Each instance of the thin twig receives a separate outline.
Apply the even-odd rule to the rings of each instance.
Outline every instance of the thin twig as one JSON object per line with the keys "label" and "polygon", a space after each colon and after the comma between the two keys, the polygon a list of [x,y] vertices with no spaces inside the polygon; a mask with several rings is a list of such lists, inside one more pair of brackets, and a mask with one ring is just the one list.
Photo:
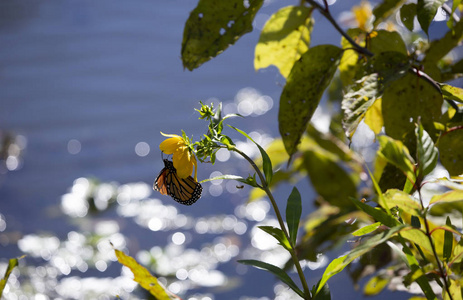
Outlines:
{"label": "thin twig", "polygon": [[320,13],[328,19],[328,20],[345,39],[356,48],[357,51],[367,56],[372,57],[374,54],[366,48],[361,46],[352,39],[339,25],[333,17],[330,12],[328,8],[327,3],[325,8],[324,8],[318,3],[314,0],[306,0],[309,4],[318,9]]}

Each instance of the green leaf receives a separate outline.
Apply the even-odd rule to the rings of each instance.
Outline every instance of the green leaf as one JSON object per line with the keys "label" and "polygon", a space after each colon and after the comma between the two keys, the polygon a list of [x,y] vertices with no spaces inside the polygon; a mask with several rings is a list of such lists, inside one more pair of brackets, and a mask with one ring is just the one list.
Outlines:
{"label": "green leaf", "polygon": [[420,121],[416,127],[415,132],[417,139],[417,153],[418,173],[421,178],[427,175],[434,170],[437,164],[439,154],[438,150],[435,146],[433,141],[429,135],[423,128]]}
{"label": "green leaf", "polygon": [[343,126],[345,129],[346,136],[351,140],[358,126],[365,116],[366,111],[370,108],[377,98],[379,91],[379,87],[378,74],[375,73],[365,76],[349,88],[342,101],[342,108],[344,112]]}
{"label": "green leaf", "polygon": [[[359,62],[359,55],[357,51],[352,49],[353,46],[351,44],[346,38],[342,37],[341,41],[341,45],[344,50],[342,57],[339,64],[340,78],[344,87],[348,87],[352,84],[356,74],[357,70],[362,66]],[[364,41],[366,34],[365,32],[358,28],[351,28],[347,30],[347,34],[354,40],[364,47]]]}
{"label": "green leaf", "polygon": [[[399,233],[399,239],[402,245],[402,250],[406,257],[408,265],[412,272],[416,272],[421,269],[421,268],[416,258],[408,246],[403,237]],[[428,278],[424,276],[419,276],[416,280],[428,300],[437,300],[437,298],[432,289],[429,283]]]}
{"label": "green leaf", "polygon": [[417,11],[416,4],[414,3],[410,3],[402,6],[400,10],[400,16],[401,20],[404,25],[409,31],[413,31],[414,25],[414,19],[416,15]]}
{"label": "green leaf", "polygon": [[240,176],[234,175],[229,175],[225,174],[227,175],[222,175],[210,178],[205,179],[199,182],[200,183],[202,183],[215,180],[236,180],[242,182],[246,179]]}
{"label": "green leaf", "polygon": [[333,276],[340,272],[355,259],[365,254],[371,250],[376,246],[387,241],[389,239],[395,235],[405,227],[403,226],[397,226],[374,236],[369,239],[365,242],[352,250],[347,254],[338,258],[334,259],[326,268],[319,285],[317,293],[325,283]]}
{"label": "green leaf", "polygon": [[272,15],[265,25],[262,31],[258,42],[255,49],[254,68],[258,70],[269,66],[274,65],[278,68],[283,77],[287,78],[295,62],[309,49],[310,41],[310,35],[313,28],[313,20],[311,16],[312,9],[306,6],[289,6],[282,8]]}
{"label": "green leaf", "polygon": [[[454,241],[453,234],[449,231],[445,231],[444,238],[443,252],[443,256],[444,260],[448,263],[450,258],[452,254],[453,248],[453,239]],[[447,216],[446,221],[446,225],[450,227],[452,227],[452,224],[450,219],[449,216]]]}
{"label": "green leaf", "polygon": [[388,136],[383,135],[378,137],[378,139],[380,146],[378,153],[385,158],[388,162],[392,164],[404,172],[410,180],[414,180],[414,160],[410,155],[408,150],[406,146],[404,146],[402,142],[394,139]]}
{"label": "green leaf", "polygon": [[230,125],[227,125],[243,135],[254,143],[258,148],[261,154],[263,161],[263,170],[266,180],[266,184],[270,185],[273,176],[272,163],[269,156],[268,155],[264,149],[256,142],[246,133],[243,131],[237,128]]}
{"label": "green leaf", "polygon": [[304,294],[297,286],[294,282],[287,274],[287,273],[278,267],[275,266],[267,263],[255,260],[238,260],[238,262],[246,265],[250,265],[259,268],[266,270],[277,276],[280,280],[286,284],[295,292],[300,296],[303,298],[305,298]]}
{"label": "green leaf", "polygon": [[0,299],[2,298],[2,294],[7,282],[10,275],[13,270],[18,264],[18,260],[24,257],[25,256],[20,256],[22,257],[10,259],[8,265],[8,266],[2,279],[0,279]]}
{"label": "green leaf", "polygon": [[431,199],[429,203],[431,206],[431,204],[440,203],[450,203],[454,202],[463,201],[463,190],[454,190],[442,194],[434,195]]}
{"label": "green leaf", "polygon": [[406,1],[403,0],[384,0],[378,5],[373,9],[373,14],[375,17],[374,23],[373,24],[375,28],[384,20],[390,16],[396,9]]}
{"label": "green leaf", "polygon": [[378,53],[372,58],[369,68],[370,73],[351,85],[345,94],[342,101],[342,108],[344,112],[343,126],[349,139],[351,139],[360,122],[364,119],[367,111],[382,94],[385,85],[392,81],[404,76],[410,65],[409,61],[407,56],[400,52],[392,51]]}
{"label": "green leaf", "polygon": [[389,283],[391,278],[378,275],[379,276],[374,276],[365,284],[364,289],[364,294],[368,296],[373,296],[379,294]]}
{"label": "green leaf", "polygon": [[421,249],[427,250],[429,254],[432,254],[432,247],[429,240],[428,236],[421,230],[413,227],[408,227],[401,231],[401,236],[410,241],[421,247]]}
{"label": "green leaf", "polygon": [[256,174],[251,175],[253,176],[249,175],[246,179],[235,179],[238,181],[251,186],[257,188],[262,189],[262,187],[257,183],[256,178]]}
{"label": "green leaf", "polygon": [[231,0],[227,1],[209,0],[200,0],[196,8],[191,12],[184,29],[181,54],[184,67],[191,71],[225,50],[228,46],[233,44],[244,34],[252,31],[252,23],[255,15],[262,5],[264,0],[249,0],[247,8],[242,0]]}
{"label": "green leaf", "polygon": [[304,152],[303,159],[303,167],[308,173],[312,184],[317,193],[321,196],[328,202],[333,205],[341,207],[352,207],[352,204],[348,197],[356,197],[357,193],[357,188],[354,179],[354,174],[349,174],[342,165],[338,164],[340,162],[339,158],[335,157],[323,149],[319,149],[317,150],[308,150]]}
{"label": "green leaf", "polygon": [[423,64],[426,71],[429,75],[428,69],[436,68],[436,67],[441,59],[456,47],[459,45],[463,38],[463,17],[462,19],[453,27],[453,29],[448,31],[442,38],[432,41],[427,50],[426,55],[423,61]]}
{"label": "green leaf", "polygon": [[374,208],[367,204],[360,202],[362,201],[353,200],[357,207],[358,207],[369,215],[375,220],[389,227],[393,227],[401,224],[396,219],[379,208]]}
{"label": "green leaf", "polygon": [[281,95],[278,119],[280,133],[283,139],[286,151],[291,157],[297,150],[297,146],[312,116],[320,101],[324,91],[329,84],[337,68],[343,51],[339,48],[331,45],[318,45],[308,50],[294,65]]}
{"label": "green leaf", "polygon": [[381,224],[381,222],[377,222],[363,227],[353,232],[352,235],[357,236],[362,236],[370,233],[376,230]]}
{"label": "green leaf", "polygon": [[370,39],[369,48],[373,53],[378,54],[384,52],[398,52],[408,56],[407,48],[406,45],[401,36],[398,32],[393,31],[381,30],[377,30],[372,33]]}
{"label": "green leaf", "polygon": [[428,33],[428,29],[436,14],[439,7],[443,5],[446,1],[447,0],[418,0],[417,7],[417,17],[422,29],[424,30],[427,35]]}
{"label": "green leaf", "polygon": [[386,87],[382,99],[382,110],[385,130],[387,135],[395,139],[403,141],[405,145],[410,146],[416,145],[415,127],[415,123],[420,119],[425,130],[433,137],[436,133],[434,122],[442,116],[441,108],[443,101],[442,95],[437,91],[433,85],[421,78],[411,73],[406,73],[400,80],[396,80]]}
{"label": "green leaf", "polygon": [[320,282],[321,281],[319,281],[316,286],[313,286],[312,291],[312,299],[315,300],[331,300],[331,296],[328,283],[323,285],[323,286],[318,293],[316,293],[318,289]]}
{"label": "green leaf", "polygon": [[296,245],[297,234],[302,210],[301,200],[301,196],[297,188],[293,186],[293,189],[287,201],[286,212],[286,221],[288,225],[289,230],[289,234],[292,244],[292,245]]}
{"label": "green leaf", "polygon": [[463,103],[463,89],[446,84],[443,84],[439,83],[440,88],[441,88],[444,99],[457,101],[458,102]]}
{"label": "green leaf", "polygon": [[142,266],[133,258],[116,249],[115,248],[115,253],[118,260],[121,264],[127,267],[131,270],[134,275],[134,281],[138,282],[142,288],[146,290],[158,300],[169,300],[171,299],[166,290],[158,281],[158,279],[152,275],[150,273],[147,269]]}
{"label": "green leaf", "polygon": [[412,227],[417,228],[421,228],[421,224],[420,219],[416,216],[412,215],[411,218],[411,222],[410,222]]}
{"label": "green leaf", "polygon": [[282,246],[287,250],[293,249],[292,248],[288,240],[281,229],[271,226],[258,226],[258,228],[259,228],[270,235],[274,237],[279,243]]}
{"label": "green leaf", "polygon": [[439,140],[438,146],[439,150],[440,160],[442,164],[448,171],[451,176],[457,176],[463,174],[463,151],[461,151],[463,148],[463,129],[455,129],[457,130],[450,131],[442,135]]}

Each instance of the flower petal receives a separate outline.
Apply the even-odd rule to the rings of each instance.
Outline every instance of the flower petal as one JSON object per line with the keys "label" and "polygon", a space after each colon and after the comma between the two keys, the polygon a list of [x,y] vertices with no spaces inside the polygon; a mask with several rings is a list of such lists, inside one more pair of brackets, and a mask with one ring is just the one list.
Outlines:
{"label": "flower petal", "polygon": [[166,154],[172,154],[179,148],[179,144],[184,144],[184,143],[183,139],[179,136],[174,136],[172,137],[167,139],[160,143],[160,150]]}
{"label": "flower petal", "polygon": [[183,147],[183,150],[182,148],[178,148],[178,149],[173,155],[173,164],[177,171],[177,175],[181,178],[185,178],[191,175],[193,171],[193,164],[190,159],[190,155],[189,151],[187,147]]}

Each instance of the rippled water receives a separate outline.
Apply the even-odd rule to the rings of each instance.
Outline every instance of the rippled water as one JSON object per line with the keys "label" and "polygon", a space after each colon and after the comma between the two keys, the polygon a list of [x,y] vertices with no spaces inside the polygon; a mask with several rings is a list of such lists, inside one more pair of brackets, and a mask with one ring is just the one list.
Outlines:
{"label": "rippled water", "polygon": [[[258,39],[258,30],[245,36],[223,54],[193,72],[183,70],[180,58],[183,24],[198,1],[128,1],[91,0],[37,1],[0,1],[0,130],[18,135],[22,151],[17,161],[12,159],[0,175],[0,261],[27,253],[20,266],[30,274],[28,279],[15,271],[10,283],[17,290],[34,289],[41,296],[36,299],[58,296],[71,299],[99,297],[108,300],[118,293],[127,299],[136,286],[115,261],[109,240],[118,248],[125,249],[163,276],[164,283],[174,292],[189,290],[190,299],[271,299],[277,294],[289,300],[287,289],[278,284],[272,275],[237,264],[236,259],[257,258],[281,263],[287,258],[274,243],[256,232],[255,225],[274,222],[267,201],[245,205],[248,189],[236,189],[236,182],[205,182],[203,197],[194,206],[184,207],[151,191],[152,182],[163,165],[158,146],[163,139],[159,131],[179,134],[181,129],[198,138],[206,129],[205,125],[193,110],[199,107],[198,101],[222,101],[227,112],[239,112],[248,117],[230,121],[264,144],[277,135],[277,108],[283,80],[273,68],[255,73],[253,66],[253,47]],[[217,165],[200,165],[198,177],[202,179],[228,173],[247,176],[250,170],[245,163],[226,153],[219,153]],[[314,31],[314,43],[337,42],[340,38],[325,21],[317,18],[317,25],[327,30]],[[330,280],[334,295],[357,295],[346,276],[342,274]],[[286,2],[268,0],[256,20],[256,28],[261,27],[270,14]],[[298,186],[308,199],[313,195],[306,181]],[[256,149],[241,139],[240,147],[252,154]],[[276,191],[276,197],[285,198],[290,190],[289,186]],[[334,7],[335,14],[350,5],[340,0]],[[315,284],[322,271],[318,269],[309,284]],[[322,256],[319,265],[305,267],[315,269],[324,265]],[[311,211],[310,205],[304,205],[304,213]]]}

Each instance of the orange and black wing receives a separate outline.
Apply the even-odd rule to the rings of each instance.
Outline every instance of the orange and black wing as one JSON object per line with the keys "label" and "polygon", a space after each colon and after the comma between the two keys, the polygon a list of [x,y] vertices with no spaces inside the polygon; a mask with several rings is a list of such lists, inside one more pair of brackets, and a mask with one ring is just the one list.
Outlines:
{"label": "orange and black wing", "polygon": [[195,203],[201,196],[202,188],[201,184],[194,180],[193,177],[189,176],[186,178],[179,178],[175,169],[172,162],[165,159],[164,161],[165,167],[161,171],[155,181],[153,188],[158,191],[162,194],[166,195],[170,195],[174,200],[182,204],[187,205],[191,205]]}

